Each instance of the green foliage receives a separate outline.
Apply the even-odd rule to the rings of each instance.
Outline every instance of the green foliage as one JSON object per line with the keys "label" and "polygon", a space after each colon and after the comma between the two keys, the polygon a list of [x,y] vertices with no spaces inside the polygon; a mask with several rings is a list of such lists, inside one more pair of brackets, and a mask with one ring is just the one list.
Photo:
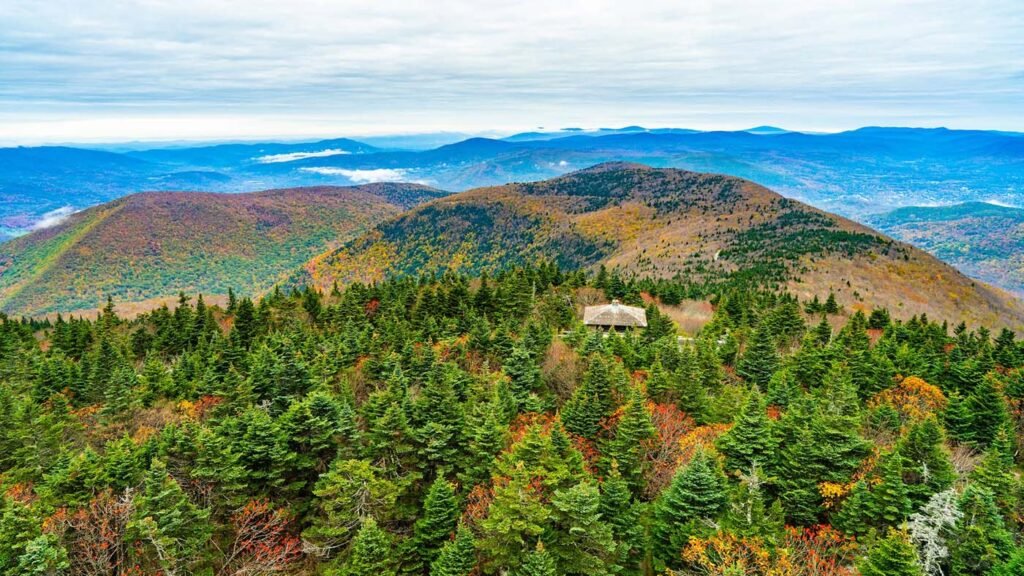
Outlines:
{"label": "green foliage", "polygon": [[[639,303],[641,294],[692,296],[689,280],[645,279],[606,269],[603,280],[544,264],[497,273],[479,281],[453,274],[348,285],[328,293],[280,290],[256,301],[237,295],[231,311],[184,295],[177,310],[159,309],[129,321],[107,309],[97,320],[0,320],[0,575],[73,572],[85,559],[85,546],[103,534],[105,547],[144,572],[226,574],[244,560],[253,533],[268,538],[260,555],[280,574],[305,570],[321,574],[616,574],[638,576],[663,570],[702,570],[680,556],[686,546],[730,543],[765,553],[764,562],[794,561],[822,524],[842,531],[843,564],[873,571],[906,570],[906,536],[886,531],[906,526],[930,573],[987,574],[1014,569],[1021,504],[1015,421],[1024,391],[1017,340],[960,327],[953,331],[926,318],[875,317],[882,333],[867,334],[873,320],[858,312],[808,329],[797,301],[789,294],[731,287],[714,296],[715,318],[690,342],[677,340],[671,322],[649,310],[655,329],[602,336],[573,325],[573,308],[595,288]],[[888,402],[902,387],[879,395],[905,374],[917,374],[947,391],[948,405],[911,396]],[[972,472],[958,477],[951,451],[979,450]],[[775,357],[766,370],[756,345]],[[244,515],[261,509],[281,512],[276,524],[268,514]]]}
{"label": "green foliage", "polygon": [[868,554],[858,565],[860,572],[863,576],[923,576],[915,550],[909,542],[905,533],[891,530],[887,536],[879,540],[870,550]]}
{"label": "green foliage", "polygon": [[678,470],[669,487],[657,504],[654,515],[653,534],[653,549],[656,558],[670,566],[675,565],[681,551],[690,537],[708,533],[712,522],[718,519],[725,510],[728,500],[726,479],[718,463],[713,456],[705,452],[699,452],[690,463]]}

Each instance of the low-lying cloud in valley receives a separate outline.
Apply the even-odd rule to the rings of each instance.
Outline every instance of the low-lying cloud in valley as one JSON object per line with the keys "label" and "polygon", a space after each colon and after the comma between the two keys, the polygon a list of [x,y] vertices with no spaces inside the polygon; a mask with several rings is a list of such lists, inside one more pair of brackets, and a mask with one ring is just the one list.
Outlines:
{"label": "low-lying cloud in valley", "polygon": [[340,149],[325,149],[325,150],[313,152],[299,152],[267,155],[255,158],[256,162],[265,164],[270,163],[278,163],[287,162],[309,158],[325,157],[350,154],[350,152]]}
{"label": "low-lying cloud in valley", "polygon": [[60,208],[47,212],[37,221],[30,226],[31,231],[39,230],[55,226],[61,223],[77,211],[73,206],[65,206]]}
{"label": "low-lying cloud in valley", "polygon": [[409,179],[409,170],[403,169],[347,169],[328,167],[305,167],[300,169],[301,171],[328,176],[342,176],[357,184],[363,184],[379,182],[410,182],[423,183],[423,181]]}

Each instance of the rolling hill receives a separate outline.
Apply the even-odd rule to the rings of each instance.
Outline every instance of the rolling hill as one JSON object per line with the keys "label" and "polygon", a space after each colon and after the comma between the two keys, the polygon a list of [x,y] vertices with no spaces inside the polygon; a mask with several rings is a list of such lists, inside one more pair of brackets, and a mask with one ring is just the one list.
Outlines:
{"label": "rolling hill", "polygon": [[735,281],[784,286],[805,299],[834,291],[841,303],[854,309],[885,305],[901,316],[920,314],[1016,328],[1024,327],[1024,306],[999,290],[972,280],[928,254],[855,223],[783,197],[757,184],[733,177],[610,162],[546,181],[477,189],[435,200],[384,222],[345,245],[310,260],[290,281],[328,288],[332,283],[369,282],[395,275],[450,271],[479,273],[550,258],[567,268],[594,267],[601,263],[630,272],[667,277],[679,274],[696,285],[712,286]]}
{"label": "rolling hill", "polygon": [[254,294],[266,289],[309,258],[422,201],[445,194],[439,191],[415,184],[372,184],[355,187],[329,187],[286,189],[244,194],[161,192],[132,195],[76,213],[57,226],[43,229],[0,245],[0,310],[17,315],[93,309],[109,296],[121,302],[137,302],[171,296],[182,290],[192,293],[223,294],[230,288]]}
{"label": "rolling hill", "polygon": [[886,233],[925,250],[972,276],[1019,294],[1024,294],[1024,209],[1002,206],[984,202],[968,202],[949,206],[901,208],[888,213],[871,217],[869,222]]}

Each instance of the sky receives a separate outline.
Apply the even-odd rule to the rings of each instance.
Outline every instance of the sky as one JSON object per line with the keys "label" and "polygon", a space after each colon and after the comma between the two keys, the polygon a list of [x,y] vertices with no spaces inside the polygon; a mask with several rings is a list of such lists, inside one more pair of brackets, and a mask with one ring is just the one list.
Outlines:
{"label": "sky", "polygon": [[406,1],[290,0],[129,0],[49,1],[0,0],[0,144],[319,137],[448,131],[503,133],[540,128],[622,126],[632,124],[710,129],[741,129],[766,123],[801,130],[832,131],[868,125],[939,126],[1024,131],[1024,0],[632,0]]}

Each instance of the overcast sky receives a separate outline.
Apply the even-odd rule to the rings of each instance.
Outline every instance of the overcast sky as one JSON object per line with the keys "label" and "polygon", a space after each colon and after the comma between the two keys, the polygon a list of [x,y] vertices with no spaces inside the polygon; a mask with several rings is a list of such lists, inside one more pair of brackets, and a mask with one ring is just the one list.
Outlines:
{"label": "overcast sky", "polygon": [[642,125],[736,129],[765,123],[806,130],[836,130],[868,125],[899,125],[1024,130],[1024,0],[830,0],[500,1],[279,0],[273,1],[171,0],[0,1],[0,143],[169,139],[339,136],[443,130],[510,131],[540,127]]}

